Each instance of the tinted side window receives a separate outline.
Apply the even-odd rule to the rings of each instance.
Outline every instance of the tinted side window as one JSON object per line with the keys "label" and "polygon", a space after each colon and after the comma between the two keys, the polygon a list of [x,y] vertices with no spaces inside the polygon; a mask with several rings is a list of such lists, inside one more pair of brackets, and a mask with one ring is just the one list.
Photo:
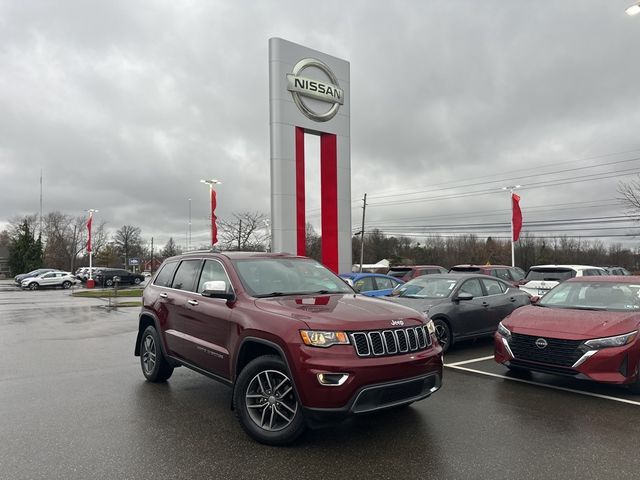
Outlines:
{"label": "tinted side window", "polygon": [[178,264],[177,262],[172,262],[164,265],[161,270],[156,277],[154,283],[156,285],[166,287],[170,287],[172,282],[174,273]]}
{"label": "tinted side window", "polygon": [[230,281],[221,263],[215,260],[206,260],[203,268],[198,286],[197,292],[201,294],[204,290],[204,283],[211,281],[223,281],[226,283],[228,292],[231,291]]}
{"label": "tinted side window", "polygon": [[396,284],[396,282],[394,282],[390,279],[385,278],[381,277],[376,277],[375,280],[376,285],[378,290],[388,289],[392,289]]}
{"label": "tinted side window", "polygon": [[496,277],[499,278],[509,281],[511,280],[511,278],[507,269],[494,269],[491,271],[491,275]]}
{"label": "tinted side window", "polygon": [[195,290],[196,281],[199,274],[202,263],[202,260],[186,260],[181,262],[177,270],[172,284],[172,288],[182,290],[191,291]]}
{"label": "tinted side window", "polygon": [[482,279],[482,283],[483,283],[488,295],[493,295],[502,294],[506,290],[505,286],[501,282],[488,278],[486,279]]}
{"label": "tinted side window", "polygon": [[484,296],[480,283],[478,279],[471,279],[464,282],[459,291],[459,293],[468,293],[476,297]]}
{"label": "tinted side window", "polygon": [[601,275],[601,271],[594,269],[587,269],[583,271],[583,276],[597,276]]}
{"label": "tinted side window", "polygon": [[358,280],[354,283],[354,288],[358,291],[370,291],[375,290],[372,277],[365,277]]}

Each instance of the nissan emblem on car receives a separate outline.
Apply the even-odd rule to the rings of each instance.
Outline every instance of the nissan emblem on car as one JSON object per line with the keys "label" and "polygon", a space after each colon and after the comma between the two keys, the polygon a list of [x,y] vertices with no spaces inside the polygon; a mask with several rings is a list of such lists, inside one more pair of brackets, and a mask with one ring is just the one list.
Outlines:
{"label": "nissan emblem on car", "polygon": [[[292,73],[287,74],[288,85],[287,90],[291,92],[294,102],[305,116],[314,121],[323,122],[330,120],[337,114],[340,105],[344,105],[344,92],[340,87],[337,78],[327,64],[319,60],[311,58],[306,58],[299,61],[294,67]],[[325,112],[315,112],[302,100],[302,96],[332,104],[332,106]],[[307,78],[300,75],[305,69],[310,67],[315,67],[324,73],[329,79],[330,83],[323,82],[316,79]]]}
{"label": "nissan emblem on car", "polygon": [[543,349],[547,347],[548,343],[544,338],[539,338],[535,341],[535,345],[540,349]]}

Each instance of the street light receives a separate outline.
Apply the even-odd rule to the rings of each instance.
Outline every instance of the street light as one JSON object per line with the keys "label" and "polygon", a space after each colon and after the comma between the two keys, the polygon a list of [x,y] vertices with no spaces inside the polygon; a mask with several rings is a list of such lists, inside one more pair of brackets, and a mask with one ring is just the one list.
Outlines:
{"label": "street light", "polygon": [[200,182],[209,185],[210,192],[211,210],[211,246],[213,247],[217,241],[217,231],[215,211],[216,205],[216,193],[214,187],[217,184],[223,183],[215,179],[201,179]]}
{"label": "street light", "polygon": [[640,13],[640,2],[638,2],[628,7],[625,11],[629,16],[634,16]]}
{"label": "street light", "polygon": [[92,257],[93,251],[91,242],[91,238],[92,222],[93,214],[100,211],[96,209],[89,209],[85,211],[89,212],[89,218],[87,222],[88,236],[87,246],[87,250],[89,253],[89,277],[87,281],[86,287],[90,289],[95,287],[95,283],[92,277]]}

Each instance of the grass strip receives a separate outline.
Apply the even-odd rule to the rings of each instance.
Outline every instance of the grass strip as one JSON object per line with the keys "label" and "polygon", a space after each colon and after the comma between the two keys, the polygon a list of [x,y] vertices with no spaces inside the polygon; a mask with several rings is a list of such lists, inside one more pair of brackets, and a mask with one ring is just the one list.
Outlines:
{"label": "grass strip", "polygon": [[141,297],[143,290],[141,289],[131,289],[115,290],[111,289],[109,290],[89,290],[77,291],[73,293],[73,296],[78,297],[100,298],[131,297]]}

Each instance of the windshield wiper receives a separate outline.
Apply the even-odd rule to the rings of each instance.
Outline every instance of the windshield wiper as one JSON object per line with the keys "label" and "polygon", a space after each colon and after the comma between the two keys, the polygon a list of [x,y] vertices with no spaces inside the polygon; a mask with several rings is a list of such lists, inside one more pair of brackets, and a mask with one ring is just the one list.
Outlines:
{"label": "windshield wiper", "polygon": [[[319,291],[291,292],[282,292],[278,291],[257,295],[256,294],[256,298],[278,297],[283,296],[292,296],[307,295],[324,294],[328,294],[332,292],[325,290],[317,290]],[[333,293],[337,293],[338,292],[333,292]],[[343,293],[345,292],[340,292]]]}

